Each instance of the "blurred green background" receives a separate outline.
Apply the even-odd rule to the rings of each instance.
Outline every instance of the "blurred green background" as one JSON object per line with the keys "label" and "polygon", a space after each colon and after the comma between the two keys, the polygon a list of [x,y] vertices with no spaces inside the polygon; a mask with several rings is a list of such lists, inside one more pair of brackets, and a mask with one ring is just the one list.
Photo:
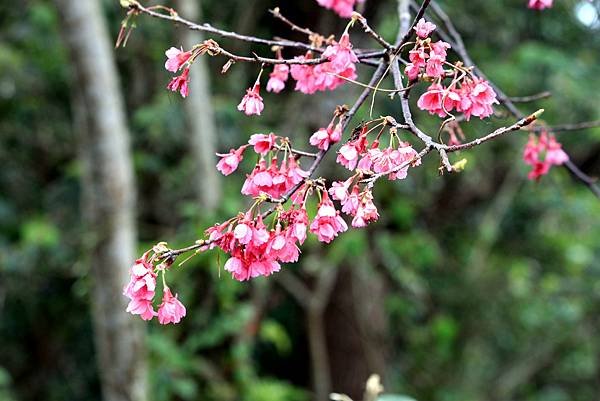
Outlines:
{"label": "blurred green background", "polygon": [[[172,286],[188,308],[188,316],[177,327],[146,323],[151,400],[303,401],[313,399],[314,375],[327,374],[331,390],[360,398],[366,377],[372,372],[380,373],[387,391],[429,401],[506,400],[542,401],[593,400],[600,393],[600,203],[586,187],[573,181],[565,169],[555,168],[538,183],[528,182],[520,154],[528,134],[520,132],[455,157],[469,159],[465,172],[439,178],[434,157],[412,172],[404,182],[378,183],[374,194],[382,218],[364,230],[349,230],[328,247],[309,239],[299,263],[286,266],[279,275],[238,284],[222,271],[216,252],[199,255],[171,274]],[[70,84],[74,84],[55,6],[49,1],[0,2],[0,400],[101,400],[89,300],[91,282],[84,244],[89,235],[82,224],[78,135],[73,128]],[[162,239],[174,247],[190,244],[207,227],[246,208],[249,202],[239,195],[243,173],[218,180],[224,194],[217,211],[207,212],[189,184],[196,173],[184,119],[183,99],[165,90],[170,74],[163,69],[165,48],[180,45],[181,28],[141,15],[126,48],[115,50],[132,143],[137,195],[138,255]],[[555,96],[523,107],[528,112],[544,107],[549,124],[600,119],[600,23],[592,18],[599,2],[556,0],[554,8],[540,13],[526,9],[526,0],[484,1],[446,0],[439,3],[448,11],[482,69],[511,96],[525,96],[549,89]],[[337,92],[308,97],[288,89],[281,95],[264,94],[265,112],[262,118],[247,118],[234,108],[257,73],[255,66],[234,66],[227,75],[220,75],[223,57],[208,60],[219,152],[244,143],[252,133],[272,131],[293,138],[302,149],[313,130],[326,124],[335,104],[351,101],[361,89],[349,85]],[[312,1],[280,2],[269,0],[202,0],[203,20],[223,28],[264,36],[280,35],[302,40],[270,16],[266,10],[279,5],[292,20],[327,34],[339,34],[346,24]],[[574,162],[591,175],[600,175],[600,128],[558,135]],[[365,15],[391,41],[397,29],[394,1],[367,0]],[[315,294],[328,279],[332,283],[318,315],[292,294],[297,283]],[[115,1],[102,2],[113,44],[124,12]],[[497,118],[461,125],[469,139],[490,131],[505,121]],[[314,372],[314,335],[325,337],[327,372]],[[379,95],[374,114],[399,116],[399,104]],[[239,53],[249,53],[251,46],[219,39],[219,43]],[[344,171],[330,163],[321,168],[324,175],[342,179]],[[351,35],[359,48],[375,45],[356,30]],[[419,114],[417,123],[434,131],[436,120]],[[367,80],[368,67],[360,67],[360,79]],[[365,108],[355,121],[369,117]]]}

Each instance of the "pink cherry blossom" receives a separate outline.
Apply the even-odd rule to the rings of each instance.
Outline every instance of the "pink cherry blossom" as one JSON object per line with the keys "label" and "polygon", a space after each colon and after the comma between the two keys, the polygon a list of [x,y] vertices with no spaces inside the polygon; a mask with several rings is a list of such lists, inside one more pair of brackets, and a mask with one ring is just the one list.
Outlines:
{"label": "pink cherry blossom", "polygon": [[343,145],[338,152],[338,155],[336,159],[337,162],[350,170],[354,170],[358,162],[359,154],[357,149],[352,142],[347,144]]}
{"label": "pink cherry blossom", "polygon": [[251,135],[248,143],[254,147],[255,152],[262,155],[266,155],[269,151],[273,149],[275,143],[277,138],[277,136],[272,133],[267,135],[263,134],[255,134]]}
{"label": "pink cherry blossom", "polygon": [[177,299],[177,296],[173,296],[169,288],[165,287],[163,291],[163,301],[159,307],[158,312],[158,317],[159,323],[165,325],[165,324],[174,323],[176,324],[180,322],[182,318],[186,316],[186,309],[184,305]]}
{"label": "pink cherry blossom", "polygon": [[322,150],[327,150],[329,147],[329,133],[327,129],[325,128],[321,128],[312,135],[309,140],[310,144]]}
{"label": "pink cherry blossom", "polygon": [[332,182],[332,185],[328,192],[331,195],[332,199],[340,201],[343,205],[349,195],[348,191],[353,180],[353,177],[350,177],[349,179],[343,182]]}
{"label": "pink cherry blossom", "polygon": [[569,156],[562,150],[562,145],[556,141],[555,137],[551,136],[548,141],[546,149],[546,154],[545,161],[552,165],[561,165],[565,163],[569,160]]}
{"label": "pink cherry blossom", "polygon": [[469,121],[471,116],[476,116],[483,119],[493,114],[493,104],[498,104],[497,96],[493,89],[486,80],[475,78],[463,82],[461,88],[461,99],[460,106],[456,109],[463,113],[467,121]]}
{"label": "pink cherry blossom", "polygon": [[531,180],[537,180],[548,173],[550,169],[553,165],[561,165],[568,161],[569,157],[562,149],[562,145],[556,141],[554,136],[549,137],[546,132],[542,132],[539,138],[532,134],[528,142],[525,147],[523,154],[523,159],[526,164],[533,166],[527,177]]}
{"label": "pink cherry blossom", "polygon": [[371,222],[378,220],[379,216],[377,209],[373,202],[373,197],[371,192],[369,189],[365,189],[360,197],[360,202],[353,219],[351,225],[356,228],[364,227]]}
{"label": "pink cherry blossom", "polygon": [[251,88],[247,89],[246,95],[245,95],[240,103],[237,107],[239,111],[243,111],[247,116],[254,115],[260,115],[264,108],[263,98],[260,95],[260,84],[256,84]]}
{"label": "pink cherry blossom", "polygon": [[189,51],[184,52],[182,49],[178,49],[174,47],[172,47],[165,52],[168,59],[165,63],[165,69],[172,72],[176,72],[188,61],[193,52]]}
{"label": "pink cherry blossom", "polygon": [[432,23],[427,21],[426,22],[424,18],[421,18],[416,25],[414,29],[418,37],[422,39],[426,38],[436,29],[436,25]]}
{"label": "pink cherry blossom", "polygon": [[316,0],[320,5],[328,9],[332,10],[342,17],[349,18],[354,10],[354,7],[357,2],[361,2],[365,0]]}
{"label": "pink cherry blossom", "polygon": [[288,79],[290,69],[288,65],[282,64],[277,64],[269,75],[269,79],[266,87],[267,91],[277,93],[281,92],[285,87],[285,83]]}
{"label": "pink cherry blossom", "polygon": [[189,95],[189,67],[186,67],[183,71],[183,73],[179,76],[174,77],[167,86],[167,90],[168,89],[172,91],[175,92],[179,91],[182,97],[185,98]]}
{"label": "pink cherry blossom", "polygon": [[144,320],[149,320],[156,315],[153,308],[152,303],[155,294],[157,273],[154,273],[152,264],[147,260],[148,252],[143,257],[137,260],[130,270],[130,281],[124,289],[124,295],[128,297],[130,301],[127,307],[126,311],[135,315],[139,315]]}
{"label": "pink cherry blossom", "polygon": [[322,56],[323,57],[329,60],[333,69],[340,72],[346,70],[350,66],[360,62],[352,49],[352,45],[350,42],[349,35],[346,31],[341,37],[339,42],[328,46]]}
{"label": "pink cherry blossom", "polygon": [[532,9],[543,10],[547,8],[551,8],[553,5],[553,0],[529,0],[528,5],[529,8]]}
{"label": "pink cherry blossom", "polygon": [[152,301],[144,299],[132,299],[127,306],[126,311],[134,315],[140,315],[141,319],[146,321],[151,319],[158,314],[153,309]]}
{"label": "pink cherry blossom", "polygon": [[444,71],[443,64],[446,57],[432,53],[428,59],[426,65],[426,73],[429,77],[434,78],[442,77],[444,75]]}
{"label": "pink cherry blossom", "polygon": [[417,106],[422,110],[428,111],[431,114],[437,114],[443,117],[445,113],[442,106],[443,88],[441,84],[434,83],[429,87],[425,93],[421,95],[417,102]]}
{"label": "pink cherry blossom", "polygon": [[430,44],[431,48],[431,52],[446,59],[447,55],[447,50],[451,48],[451,45],[443,41],[436,41],[438,42],[433,42]]}
{"label": "pink cherry blossom", "polygon": [[229,153],[225,154],[217,154],[221,159],[217,164],[217,168],[222,174],[226,176],[231,174],[237,169],[239,164],[243,158],[243,153],[247,146],[245,145],[237,149],[231,149]]}
{"label": "pink cherry blossom", "polygon": [[410,63],[406,65],[405,72],[411,82],[417,79],[419,75],[420,69],[419,67],[411,63]]}
{"label": "pink cherry blossom", "polygon": [[310,232],[317,235],[319,241],[326,243],[331,242],[339,233],[347,230],[347,225],[341,217],[339,213],[335,208],[328,196],[326,191],[322,193],[322,201],[320,202],[317,214],[310,226]]}

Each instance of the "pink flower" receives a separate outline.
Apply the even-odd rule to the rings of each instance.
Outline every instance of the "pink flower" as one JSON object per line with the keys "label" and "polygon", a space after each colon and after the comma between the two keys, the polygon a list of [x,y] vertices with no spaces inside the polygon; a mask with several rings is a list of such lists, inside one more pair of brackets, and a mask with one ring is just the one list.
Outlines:
{"label": "pink flower", "polygon": [[447,50],[451,48],[451,45],[443,41],[438,41],[436,42],[432,42],[430,46],[431,46],[431,51],[437,55],[442,57],[446,60],[447,54]]}
{"label": "pink flower", "polygon": [[191,50],[185,52],[181,49],[182,50],[172,47],[165,52],[168,59],[165,63],[166,70],[173,72],[177,72],[188,60],[192,54]]}
{"label": "pink flower", "polygon": [[[295,90],[307,94],[311,94],[315,93],[318,89],[316,82],[316,78],[314,72],[314,66],[312,65],[295,64],[290,67],[290,73],[293,79],[296,80]],[[306,56],[300,56],[295,58],[296,60],[301,61],[313,59],[311,53],[307,53]]]}
{"label": "pink flower", "polygon": [[[526,164],[533,166],[527,177],[531,180],[537,180],[548,173],[552,165],[561,165],[568,161],[569,157],[562,149],[561,144],[557,142],[554,136],[548,137],[547,132],[543,132],[538,139],[535,135],[531,134],[529,140],[525,147],[523,154],[523,159]],[[541,156],[545,151],[545,156],[543,161]]]}
{"label": "pink flower", "polygon": [[316,0],[320,5],[328,9],[331,9],[336,12],[340,16],[345,18],[349,18],[354,10],[354,6],[356,2],[361,2],[365,0]]}
{"label": "pink flower", "polygon": [[357,228],[364,227],[373,221],[376,221],[379,217],[377,209],[373,202],[373,197],[371,192],[369,189],[365,189],[361,195],[360,199],[360,203],[357,209],[354,217],[352,221],[352,226]]}
{"label": "pink flower", "polygon": [[444,75],[444,71],[443,64],[445,61],[445,57],[432,53],[427,61],[426,68],[426,73],[429,77],[436,78],[440,77]]}
{"label": "pink flower", "polygon": [[260,95],[260,84],[256,84],[251,88],[247,90],[246,94],[238,106],[238,110],[244,112],[247,116],[254,115],[260,115],[264,108],[263,98]]}
{"label": "pink flower", "polygon": [[152,264],[147,261],[147,252],[143,257],[137,260],[130,270],[130,281],[124,289],[124,295],[128,297],[130,301],[127,307],[126,311],[135,315],[140,315],[143,320],[150,320],[155,314],[152,304],[152,300],[155,294],[156,284],[156,273],[154,273]]}
{"label": "pink flower", "polygon": [[359,153],[357,149],[354,145],[354,143],[348,143],[343,145],[338,152],[338,155],[336,159],[336,162],[342,165],[350,170],[354,170],[356,168],[358,161]]}
{"label": "pink flower", "polygon": [[312,135],[309,140],[310,144],[322,150],[327,150],[329,147],[329,134],[327,129],[325,128],[321,128]]}
{"label": "pink flower", "polygon": [[551,8],[553,5],[553,0],[529,0],[528,4],[528,8],[533,9],[542,10],[547,8]]}
{"label": "pink flower", "polygon": [[547,144],[545,161],[552,165],[561,165],[568,161],[569,157],[562,149],[562,145],[556,141],[555,136],[550,136]]}
{"label": "pink flower", "polygon": [[285,87],[285,83],[288,79],[289,75],[289,69],[288,65],[282,64],[277,64],[274,68],[272,73],[269,75],[270,79],[268,80],[266,89],[270,92],[278,93],[282,91]]}
{"label": "pink flower", "polygon": [[445,114],[442,107],[443,87],[439,84],[433,83],[427,90],[417,101],[417,106],[422,110],[428,111],[431,114],[437,114],[443,117]]}
{"label": "pink flower", "polygon": [[310,137],[310,144],[322,150],[327,150],[331,144],[336,143],[341,139],[342,131],[342,126],[338,123],[334,128],[332,123],[326,128],[321,128]]}
{"label": "pink flower", "polygon": [[332,182],[332,186],[328,191],[332,198],[339,201],[343,204],[349,196],[348,191],[351,184],[353,180],[353,177],[350,177],[349,179],[343,182]]}
{"label": "pink flower", "polygon": [[352,49],[352,45],[350,42],[349,35],[346,31],[341,37],[339,43],[328,46],[322,56],[330,61],[332,68],[337,71],[341,72],[345,70],[350,66],[353,65],[359,61]]}
{"label": "pink flower", "polygon": [[126,311],[134,315],[140,315],[141,319],[146,321],[150,320],[157,315],[153,308],[151,300],[141,299],[132,299],[129,303],[127,307]]}
{"label": "pink flower", "polygon": [[327,192],[323,192],[322,199],[317,212],[317,215],[310,226],[310,232],[317,235],[319,241],[326,243],[331,242],[338,234],[338,233],[346,231],[348,227],[335,208],[332,202],[328,197]]}
{"label": "pink flower", "polygon": [[423,39],[427,38],[430,34],[432,32],[436,29],[436,25],[432,23],[427,21],[423,18],[422,17],[416,25],[414,29],[416,32],[417,36]]}
{"label": "pink flower", "polygon": [[178,90],[183,98],[187,97],[189,93],[189,86],[188,88],[189,80],[189,67],[186,67],[183,71],[183,73],[179,76],[174,77],[167,86],[167,90],[168,89],[176,93]]}
{"label": "pink flower", "polygon": [[461,99],[460,104],[457,110],[464,113],[466,120],[469,121],[472,115],[483,119],[493,114],[493,109],[492,104],[498,104],[497,95],[486,80],[475,78],[472,80],[465,80],[462,84],[460,92]]}
{"label": "pink flower", "polygon": [[158,310],[158,319],[160,324],[179,323],[182,317],[186,317],[186,309],[184,305],[177,299],[177,296],[173,297],[172,293],[168,287],[165,287],[163,291],[163,301]]}
{"label": "pink flower", "polygon": [[539,155],[540,151],[540,146],[539,148],[537,138],[535,135],[531,134],[528,142],[525,147],[523,155],[523,159],[526,164],[533,166],[538,162]]}
{"label": "pink flower", "polygon": [[360,192],[358,185],[355,185],[350,193],[347,197],[342,203],[342,212],[346,213],[346,214],[354,216],[359,208],[360,202],[360,196],[359,192]]}
{"label": "pink flower", "polygon": [[246,148],[246,144],[237,149],[231,149],[228,154],[217,154],[221,159],[217,164],[217,168],[222,174],[226,176],[231,174],[237,169],[239,164],[243,158],[243,153]]}
{"label": "pink flower", "polygon": [[277,136],[272,133],[267,135],[263,134],[252,134],[249,140],[249,144],[254,146],[254,151],[259,154],[266,155],[273,147],[277,138]]}
{"label": "pink flower", "polygon": [[425,51],[424,47],[421,47],[414,49],[409,52],[409,59],[414,66],[417,67],[425,67],[426,63],[426,61],[429,56]]}
{"label": "pink flower", "polygon": [[417,79],[419,75],[420,69],[419,67],[411,63],[410,63],[406,65],[405,72],[405,73],[411,82]]}

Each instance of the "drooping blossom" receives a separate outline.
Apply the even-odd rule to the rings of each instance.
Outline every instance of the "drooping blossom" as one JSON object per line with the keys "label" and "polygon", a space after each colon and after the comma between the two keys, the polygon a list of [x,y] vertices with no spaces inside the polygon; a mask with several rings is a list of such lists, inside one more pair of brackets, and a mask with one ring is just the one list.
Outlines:
{"label": "drooping blossom", "polygon": [[[352,56],[348,54],[347,50],[340,50],[339,57],[335,50],[330,50],[331,57],[337,61],[336,65],[330,61],[316,65],[308,64],[295,64],[290,67],[290,73],[293,79],[296,81],[295,90],[307,94],[313,94],[318,91],[334,90],[338,87],[346,82],[346,79],[354,80],[357,76],[355,63],[350,61],[343,60],[353,60]],[[310,60],[313,58],[311,52],[307,52],[305,56],[296,57],[295,60],[300,61]],[[345,47],[350,46],[349,43]]]}
{"label": "drooping blossom", "polygon": [[339,42],[333,44],[328,46],[322,56],[323,57],[329,60],[334,70],[341,72],[345,70],[350,66],[359,62],[358,58],[352,49],[352,45],[350,42],[349,34],[346,32],[342,34]]}
{"label": "drooping blossom", "polygon": [[260,84],[256,83],[252,88],[247,89],[246,95],[242,99],[241,103],[237,107],[239,111],[243,111],[247,116],[254,115],[260,115],[264,108],[263,98],[260,95]]}
{"label": "drooping blossom", "polygon": [[486,80],[475,77],[472,79],[468,79],[462,82],[460,94],[461,94],[461,99],[460,106],[456,109],[463,113],[467,121],[469,121],[471,116],[479,117],[483,119],[492,115],[493,113],[493,104],[498,104],[497,95],[493,89]]}
{"label": "drooping blossom", "polygon": [[284,160],[278,168],[277,163],[277,159],[273,158],[269,167],[266,160],[260,160],[251,173],[247,177],[242,187],[241,194],[256,197],[264,193],[273,198],[279,198],[294,186],[307,177],[308,172],[302,170],[293,157],[288,157],[287,162]]}
{"label": "drooping blossom", "polygon": [[189,95],[189,74],[190,70],[187,66],[183,71],[181,75],[174,77],[167,86],[167,90],[168,89],[174,92],[179,91],[182,97],[185,98]]}
{"label": "drooping blossom", "polygon": [[378,220],[379,216],[377,209],[373,201],[373,197],[371,191],[367,187],[359,197],[360,200],[352,221],[352,227],[359,228],[367,226],[371,222]]}
{"label": "drooping blossom", "polygon": [[165,54],[167,56],[167,60],[165,63],[165,69],[171,72],[176,72],[188,61],[192,54],[192,51],[183,51],[182,49],[178,49],[174,47],[172,47],[166,51]]}
{"label": "drooping blossom", "polygon": [[336,160],[337,162],[350,170],[354,170],[357,165],[359,157],[359,153],[356,147],[353,143],[344,144],[339,150]]}
{"label": "drooping blossom", "polygon": [[237,169],[239,164],[243,159],[243,154],[247,146],[245,145],[237,149],[231,149],[229,153],[225,154],[216,154],[221,158],[216,167],[222,174],[226,176],[231,174]]}
{"label": "drooping blossom", "polygon": [[339,212],[335,208],[327,193],[328,192],[323,192],[321,201],[315,218],[310,226],[310,232],[316,235],[319,241],[326,243],[330,243],[339,233],[347,230],[347,225],[341,217]]}
{"label": "drooping blossom", "polygon": [[354,177],[350,177],[349,179],[343,182],[332,182],[331,188],[328,191],[332,199],[340,201],[342,204],[345,202],[349,195],[348,191],[350,187]]}
{"label": "drooping blossom", "polygon": [[251,135],[248,143],[254,147],[255,152],[262,155],[266,155],[269,151],[273,149],[275,142],[277,138],[273,133],[267,135],[263,134],[255,134]]}
{"label": "drooping blossom", "polygon": [[271,275],[281,269],[280,263],[290,263],[298,260],[300,253],[298,245],[303,243],[306,238],[308,218],[305,208],[293,207],[279,214],[274,228],[269,230],[263,222],[260,214],[254,217],[250,212],[240,215],[235,221],[213,226],[207,232],[214,245],[230,255],[223,268],[232,274],[233,278],[240,281],[248,280],[255,277]]}
{"label": "drooping blossom", "polygon": [[553,0],[529,0],[528,4],[528,8],[532,9],[543,10],[547,8],[551,8],[553,5]]}
{"label": "drooping blossom", "polygon": [[327,150],[331,144],[339,142],[341,138],[342,132],[342,126],[338,123],[334,128],[333,123],[326,128],[321,128],[312,135],[309,140],[310,144],[322,150]]}
{"label": "drooping blossom", "polygon": [[157,313],[158,317],[159,323],[165,325],[165,324],[174,323],[176,324],[180,322],[182,318],[186,316],[186,309],[184,305],[177,299],[177,295],[173,296],[169,288],[165,286],[163,290],[163,299]]}
{"label": "drooping blossom", "polygon": [[135,315],[139,315],[144,320],[151,320],[156,314],[153,308],[152,303],[155,294],[157,274],[153,270],[153,266],[147,259],[147,252],[143,257],[137,260],[130,270],[130,281],[124,289],[124,295],[128,297],[130,301],[127,307],[126,311]]}
{"label": "drooping blossom", "polygon": [[318,4],[325,8],[332,10],[342,17],[348,18],[353,14],[355,3],[365,1],[363,0],[317,0]]}
{"label": "drooping blossom", "polygon": [[548,136],[547,132],[543,132],[538,139],[533,133],[525,147],[523,154],[523,158],[524,162],[533,168],[528,174],[529,180],[539,180],[542,176],[547,174],[553,165],[561,165],[568,161],[569,157],[562,149],[562,145],[556,140],[554,136]]}
{"label": "drooping blossom", "polygon": [[269,79],[266,87],[267,91],[277,93],[281,92],[285,87],[285,83],[288,79],[290,70],[288,65],[282,64],[277,64],[269,75]]}
{"label": "drooping blossom", "polygon": [[424,40],[426,38],[436,29],[436,25],[432,23],[427,21],[426,22],[424,18],[421,18],[418,22],[414,28],[415,32],[416,32],[417,36]]}

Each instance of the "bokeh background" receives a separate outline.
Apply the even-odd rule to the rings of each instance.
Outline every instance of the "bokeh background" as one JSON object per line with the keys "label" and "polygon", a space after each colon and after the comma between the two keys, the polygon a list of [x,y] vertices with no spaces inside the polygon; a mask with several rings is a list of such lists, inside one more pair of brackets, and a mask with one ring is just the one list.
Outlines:
{"label": "bokeh background", "polygon": [[[146,350],[138,356],[147,363],[149,400],[188,400],[299,401],[317,399],[320,390],[343,392],[360,399],[368,374],[379,373],[388,392],[427,401],[490,400],[559,401],[597,399],[600,389],[600,201],[559,167],[537,183],[527,181],[521,153],[528,134],[520,132],[459,155],[469,160],[465,172],[439,178],[433,157],[402,182],[378,183],[374,194],[382,219],[363,230],[349,230],[328,247],[309,239],[300,261],[273,277],[239,284],[222,271],[223,258],[213,252],[197,256],[170,274],[171,285],[187,306],[188,316],[178,326],[140,325]],[[82,155],[89,144],[77,121],[81,84],[67,44],[75,33],[65,28],[56,6],[68,1],[0,1],[0,400],[102,400],[91,303],[94,285],[103,285],[91,271],[94,227],[86,222]],[[207,227],[249,206],[239,194],[243,173],[225,178],[215,174],[212,151],[225,151],[246,141],[252,133],[272,131],[293,138],[301,148],[313,131],[326,124],[335,104],[352,102],[361,89],[349,84],[339,91],[309,97],[289,90],[280,95],[264,94],[266,108],[262,118],[248,118],[235,109],[243,93],[258,74],[255,66],[235,65],[226,76],[219,74],[224,58],[209,58],[192,79],[201,82],[191,106],[164,88],[171,76],[163,67],[165,49],[191,39],[182,28],[141,15],[126,47],[114,51],[130,146],[130,158],[134,171],[136,256],[162,239],[174,247],[190,244]],[[530,112],[543,106],[548,124],[600,119],[600,2],[556,0],[554,8],[540,13],[526,9],[526,0],[480,1],[440,0],[461,31],[476,63],[512,97],[550,90],[554,97],[521,107]],[[167,5],[182,7],[199,20],[239,32],[303,39],[269,16],[267,9],[277,6],[294,21],[327,34],[339,34],[346,23],[312,1],[232,0],[181,0]],[[574,162],[590,175],[600,175],[600,128],[559,134]],[[393,39],[397,28],[395,1],[367,0],[365,14],[385,37]],[[125,13],[117,1],[101,1],[100,19],[113,45]],[[468,138],[486,133],[508,120],[498,117],[462,125]],[[399,116],[399,103],[380,95],[375,102],[375,114]],[[239,54],[255,50],[247,44],[218,39],[219,43]],[[323,175],[341,178],[345,173],[329,161],[321,169]],[[418,114],[417,123],[433,131],[437,120]],[[356,30],[353,39],[360,48],[374,45]],[[370,67],[361,67],[362,79]],[[356,121],[368,116],[364,109]]]}

